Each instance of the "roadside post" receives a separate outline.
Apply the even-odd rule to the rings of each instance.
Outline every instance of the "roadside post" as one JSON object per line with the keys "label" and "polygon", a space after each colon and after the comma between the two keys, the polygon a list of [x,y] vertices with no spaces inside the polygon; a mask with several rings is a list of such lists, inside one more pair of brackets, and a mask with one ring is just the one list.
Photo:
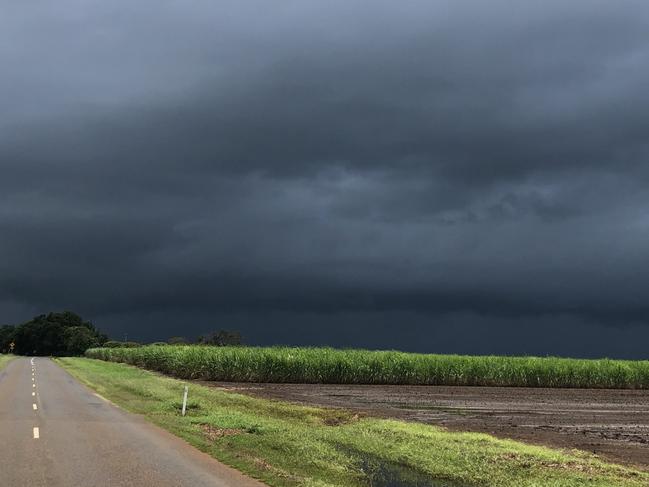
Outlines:
{"label": "roadside post", "polygon": [[187,401],[188,395],[188,387],[189,386],[185,385],[184,390],[182,408],[182,416],[185,416],[186,412]]}

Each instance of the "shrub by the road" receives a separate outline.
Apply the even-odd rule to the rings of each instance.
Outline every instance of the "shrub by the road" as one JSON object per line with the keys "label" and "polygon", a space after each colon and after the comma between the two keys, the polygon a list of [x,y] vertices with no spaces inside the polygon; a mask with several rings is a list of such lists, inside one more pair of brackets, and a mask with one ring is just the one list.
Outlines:
{"label": "shrub by the road", "polygon": [[417,354],[391,351],[340,350],[328,348],[286,348],[183,346],[146,346],[137,348],[95,348],[85,352],[88,357],[110,361],[126,363],[185,379],[245,382],[361,384],[454,385],[479,386],[500,386],[649,389],[649,361],[630,361],[603,359],[594,360],[557,358]]}

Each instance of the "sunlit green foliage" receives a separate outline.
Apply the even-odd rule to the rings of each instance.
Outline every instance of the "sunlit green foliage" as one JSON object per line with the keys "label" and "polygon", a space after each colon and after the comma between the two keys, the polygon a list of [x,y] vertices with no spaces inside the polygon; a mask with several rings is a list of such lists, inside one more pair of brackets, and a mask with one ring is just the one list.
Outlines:
{"label": "sunlit green foliage", "polygon": [[177,346],[158,347],[147,346],[133,349],[92,349],[87,352],[88,357],[127,363],[182,378],[224,381],[290,383],[394,384],[551,387],[596,388],[649,388],[649,361],[628,361],[604,359],[594,360],[555,358],[417,354],[391,351],[339,350],[328,348],[284,348]]}

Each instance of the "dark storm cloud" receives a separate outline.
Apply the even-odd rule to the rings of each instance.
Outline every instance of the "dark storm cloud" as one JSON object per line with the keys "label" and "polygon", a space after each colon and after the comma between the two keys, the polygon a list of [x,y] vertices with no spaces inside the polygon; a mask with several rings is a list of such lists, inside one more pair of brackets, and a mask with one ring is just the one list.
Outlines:
{"label": "dark storm cloud", "polygon": [[[259,342],[324,342],[361,345],[375,322],[377,340],[367,338],[367,346],[389,346],[394,338],[388,320],[455,352],[453,329],[470,329],[494,350],[531,353],[524,341],[538,339],[539,330],[564,327],[573,341],[588,328],[609,337],[572,350],[584,354],[625,353],[605,346],[622,324],[646,334],[649,311],[643,289],[649,255],[647,136],[649,101],[644,89],[649,81],[649,9],[641,2],[551,2],[536,6],[497,2],[287,2],[270,9],[265,2],[81,2],[67,0],[57,5],[4,3],[0,26],[1,95],[0,144],[0,305],[8,321],[33,312],[69,306],[105,322],[110,331],[143,338],[206,331],[207,322],[233,321]],[[345,341],[338,336],[354,322],[359,333]],[[401,346],[420,349],[415,340],[404,339]]]}

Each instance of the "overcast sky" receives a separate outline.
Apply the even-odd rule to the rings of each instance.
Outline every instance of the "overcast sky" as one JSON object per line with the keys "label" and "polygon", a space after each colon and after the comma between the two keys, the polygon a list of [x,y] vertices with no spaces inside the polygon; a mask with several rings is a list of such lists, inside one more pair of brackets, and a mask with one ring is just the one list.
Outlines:
{"label": "overcast sky", "polygon": [[73,309],[116,338],[152,340],[225,328],[241,330],[248,343],[324,344],[439,352],[646,357],[649,336],[649,3],[640,1],[338,1],[96,0],[0,1],[0,322],[13,323],[50,310]]}

